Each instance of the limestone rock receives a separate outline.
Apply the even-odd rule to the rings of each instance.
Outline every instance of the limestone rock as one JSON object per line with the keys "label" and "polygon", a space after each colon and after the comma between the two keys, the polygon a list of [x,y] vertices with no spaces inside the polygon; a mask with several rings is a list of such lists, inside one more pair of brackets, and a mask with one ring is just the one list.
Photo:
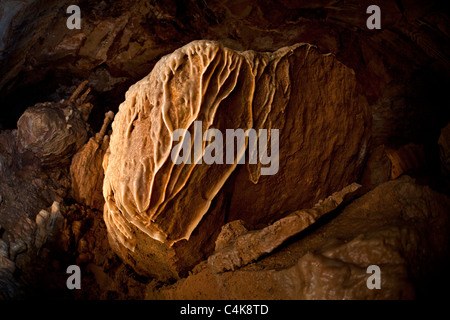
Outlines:
{"label": "limestone rock", "polygon": [[[255,0],[233,1],[149,1],[145,0],[81,1],[82,30],[71,30],[66,27],[66,8],[77,1],[0,0],[0,129],[12,129],[25,108],[51,95],[47,100],[58,101],[67,95],[63,90],[81,79],[88,79],[95,92],[96,108],[89,124],[100,127],[104,112],[118,106],[130,85],[145,76],[162,56],[195,39],[214,39],[235,50],[273,51],[298,42],[313,43],[322,52],[332,52],[340,62],[354,70],[361,92],[368,97],[375,123],[371,141],[376,145],[405,145],[411,142],[423,144],[435,152],[437,131],[450,120],[447,95],[450,54],[448,43],[450,22],[444,2],[435,0],[423,1],[381,1],[382,30],[367,30],[365,10],[370,3],[353,0],[337,1],[298,1],[284,0],[270,3]],[[70,186],[69,175],[62,170],[56,174],[36,167],[29,151],[21,155],[11,155],[8,149],[17,143],[8,141],[8,148],[4,148],[3,131],[0,135],[0,223],[3,227],[2,239],[15,244],[22,237],[30,249],[28,237],[34,233],[32,226],[39,211],[65,195],[59,186],[58,177],[64,177]],[[236,180],[238,175],[246,176],[246,171],[238,166],[212,201],[209,212],[205,214],[188,241],[180,240],[172,246],[183,265],[192,264],[213,252],[215,240],[221,226],[241,215],[230,211],[230,197],[241,190]],[[121,278],[102,274],[103,263],[99,262],[91,269],[102,283],[101,290],[87,286],[91,282],[84,271],[82,297],[118,298],[131,296],[130,274],[124,271]],[[29,288],[35,279],[41,279],[36,270],[40,264],[50,279],[34,290],[42,300],[45,290],[60,282],[66,295],[65,281],[56,281],[55,276],[65,272],[33,261],[28,268],[19,267],[21,277]],[[372,169],[372,188],[384,182],[390,162],[382,152]],[[260,217],[263,211],[255,210],[255,221],[246,213],[231,238],[240,234],[242,225],[251,230],[265,228],[265,222]],[[75,239],[87,239],[83,233],[89,229],[95,210],[80,228]],[[244,207],[264,200],[265,194],[248,199],[243,196],[244,202],[233,200]],[[315,255],[307,261],[322,264],[331,259]],[[267,218],[270,223],[284,216],[285,212],[275,212],[272,218]],[[310,208],[318,198],[293,209]],[[354,279],[357,269],[349,267],[348,279]],[[298,183],[293,189],[303,193],[303,183]],[[276,192],[276,183],[267,186],[267,190]],[[65,252],[72,255],[73,239]],[[97,239],[106,238],[106,231],[102,230]],[[32,253],[18,254],[19,261]],[[282,171],[300,170],[291,166]],[[205,241],[204,230],[210,238]],[[15,131],[8,134],[15,139]],[[436,155],[427,151],[427,157]],[[230,240],[222,239],[225,245]],[[51,248],[46,246],[42,253]],[[336,272],[334,280],[340,277]]]}
{"label": "limestone rock", "polygon": [[387,149],[387,155],[391,163],[391,174],[390,178],[395,179],[404,173],[410,170],[417,169],[425,165],[425,156],[424,151],[422,146],[416,144],[410,143],[411,144],[404,145],[396,149]]}
{"label": "limestone rock", "polygon": [[26,242],[24,240],[20,239],[10,244],[10,248],[9,255],[13,261],[16,260],[17,256],[22,253],[26,252],[28,250],[28,246]]}
{"label": "limestone rock", "polygon": [[245,226],[245,223],[241,220],[236,220],[228,223],[222,226],[220,233],[217,238],[215,244],[215,251],[221,250],[232,242],[236,240],[240,236],[248,232],[248,230]]}
{"label": "limestone rock", "polygon": [[[302,210],[296,211],[266,227],[260,230],[255,230],[248,232],[243,232],[234,239],[227,245],[216,245],[216,252],[208,258],[208,263],[211,269],[216,273],[235,269],[256,260],[262,256],[270,253],[291,237],[299,233],[317,221],[321,217],[337,208],[343,202],[345,197],[359,189],[361,186],[355,183],[321,201],[312,208],[308,210]],[[223,230],[219,236],[220,238]]]}
{"label": "limestone rock", "polygon": [[41,210],[36,217],[36,234],[34,244],[39,253],[39,251],[43,245],[44,245],[48,238],[54,237],[62,229],[63,217],[60,211],[60,205],[58,202],[54,202],[50,210]]}
{"label": "limestone rock", "polygon": [[[9,258],[9,247],[8,243],[7,243],[0,239],[0,256],[2,256],[8,258]],[[0,232],[1,230],[1,225],[0,227]]]}
{"label": "limestone rock", "polygon": [[88,89],[80,98],[78,98],[87,82],[83,82],[73,94],[72,98],[68,101],[63,101],[56,103],[39,103],[27,109],[18,121],[18,140],[19,150],[24,151],[31,151],[39,158],[44,165],[53,165],[67,162],[73,155],[77,151],[82,147],[88,136],[88,128],[86,121],[93,106],[84,102],[89,91]]}
{"label": "limestone rock", "polygon": [[[425,278],[430,274],[444,270],[440,264],[449,254],[449,237],[448,233],[450,200],[448,196],[435,192],[428,187],[418,185],[408,175],[382,184],[373,190],[352,202],[333,220],[278,251],[267,256],[258,262],[252,263],[238,270],[215,274],[206,263],[201,263],[194,274],[174,284],[149,293],[149,298],[168,299],[268,299],[409,299],[414,298],[418,290],[426,291],[432,289],[421,287]],[[369,275],[366,268],[371,265],[378,265],[381,271],[381,289],[369,290],[366,284]]]}
{"label": "limestone rock", "polygon": [[[23,291],[28,291],[43,281],[44,277],[53,278],[49,283],[55,280],[54,269],[49,267],[52,257],[50,250],[56,248],[58,228],[61,221],[61,214],[56,210],[41,210],[47,208],[54,202],[60,202],[67,194],[67,190],[70,186],[68,163],[59,162],[55,163],[41,163],[41,159],[36,158],[32,151],[26,150],[18,150],[18,130],[0,132],[0,192],[2,200],[0,204],[0,233],[2,240],[7,244],[6,248],[1,245],[3,268],[0,268],[0,298],[21,298]],[[77,107],[81,120],[85,123],[84,117],[89,109],[78,108],[79,98],[63,104],[68,108]],[[14,268],[20,271],[20,277],[14,272]],[[61,252],[55,252],[53,256],[58,256]],[[41,295],[43,289],[38,291]]]}
{"label": "limestone rock", "polygon": [[15,280],[13,274],[6,269],[0,267],[0,300],[12,300],[17,299],[21,297],[21,292],[19,288],[19,286]]}
{"label": "limestone rock", "polygon": [[[179,272],[191,267],[206,255],[221,227],[225,222],[240,219],[248,223],[250,228],[268,222],[300,207],[311,206],[319,200],[357,180],[366,158],[370,128],[370,117],[365,99],[357,93],[354,73],[336,60],[332,55],[322,55],[311,45],[301,44],[283,48],[273,53],[235,52],[211,41],[195,41],[162,58],[149,75],[131,87],[114,120],[109,152],[104,159],[105,177],[103,191],[106,203],[104,214],[112,245],[121,257],[142,274],[153,274],[162,279],[176,277]],[[262,163],[238,165],[236,153],[233,164],[211,165],[197,162],[209,145],[202,141],[201,150],[194,150],[193,142],[201,137],[195,130],[195,121],[202,121],[204,133],[210,127],[224,132],[229,129],[279,130],[279,171],[274,175],[261,175]],[[195,164],[174,164],[171,160],[171,151],[179,144],[172,140],[174,129],[187,129],[191,135],[189,155],[194,155]],[[214,199],[219,200],[230,195],[222,190],[233,189],[230,209],[225,209],[212,205]],[[196,258],[183,258],[199,247],[205,251]],[[241,155],[250,149],[247,142],[236,151]],[[301,192],[297,190],[299,183],[303,187]]]}
{"label": "limestone rock", "polygon": [[90,138],[87,144],[81,148],[79,152],[73,157],[70,169],[72,185],[72,190],[74,198],[79,202],[101,211],[103,210],[104,200],[102,190],[104,175],[103,166],[102,168],[103,158],[109,146],[109,136],[105,134],[108,127],[114,116],[113,112],[109,112],[105,115],[105,119],[101,130],[94,138]]}

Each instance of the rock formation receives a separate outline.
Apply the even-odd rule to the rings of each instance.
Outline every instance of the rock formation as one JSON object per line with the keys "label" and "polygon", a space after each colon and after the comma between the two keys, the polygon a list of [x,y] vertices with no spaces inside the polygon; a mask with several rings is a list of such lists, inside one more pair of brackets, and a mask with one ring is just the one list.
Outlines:
{"label": "rock formation", "polygon": [[[356,83],[353,72],[341,64],[331,55],[321,55],[314,47],[304,44],[283,48],[273,53],[236,52],[210,41],[198,41],[189,44],[162,59],[148,76],[131,87],[114,121],[109,152],[105,159],[104,197],[106,201],[105,219],[113,245],[118,253],[140,273],[154,275],[162,279],[175,277],[198,261],[184,261],[179,251],[188,251],[187,246],[201,247],[212,241],[211,235],[217,234],[226,216],[229,221],[241,218],[251,226],[265,223],[301,206],[310,205],[356,180],[364,163],[368,146],[370,124],[366,100],[356,92]],[[234,164],[210,165],[200,162],[192,141],[199,138],[194,128],[194,120],[203,121],[203,132],[212,127],[225,133],[226,129],[276,129],[280,131],[279,140],[280,168],[275,175],[261,176],[261,163],[237,166],[237,155],[244,153],[247,143],[237,147]],[[171,138],[175,129],[188,129],[192,137],[190,152],[194,157],[194,164],[175,165],[170,156],[173,148],[178,144]],[[214,221],[207,226],[201,224],[213,201],[233,173],[235,174],[234,190],[229,211],[215,214]],[[191,237],[196,228],[201,236]],[[201,156],[208,146],[203,143]]]}
{"label": "rock formation", "polygon": [[[434,0],[423,1],[291,0],[270,1],[136,0],[95,1],[90,0],[1,0],[0,5],[0,239],[0,299],[135,299],[150,298],[377,299],[446,298],[450,277],[443,276],[449,268],[448,221],[450,185],[448,124],[450,120],[447,91],[450,84],[450,22],[445,2]],[[259,164],[249,164],[250,138],[244,146],[245,164],[233,165],[182,164],[173,166],[163,155],[177,149],[173,131],[184,124],[193,138],[197,119],[210,128],[272,129],[269,144],[279,128],[279,171],[273,176],[261,174]],[[356,181],[361,186],[349,200],[317,219],[309,215],[322,207],[319,202]],[[82,290],[68,290],[66,268],[76,263],[82,270]],[[381,7],[381,29],[368,30],[366,8],[373,3]],[[381,290],[367,290],[368,265],[381,266]],[[81,30],[66,27],[68,5],[81,6]],[[102,160],[107,172],[108,199],[113,215],[104,209]],[[109,117],[104,115],[110,110],[117,115],[110,149]],[[200,149],[206,156],[216,140],[201,145]],[[140,160],[143,168],[152,162],[162,166],[139,172]],[[183,109],[184,103],[199,112],[194,115]],[[189,87],[199,94],[186,97]],[[160,241],[147,236],[159,234]],[[225,259],[231,251],[234,261]],[[200,39],[214,40],[189,44]]]}
{"label": "rock formation", "polygon": [[31,151],[39,158],[44,165],[55,165],[59,163],[67,163],[72,156],[81,148],[87,139],[88,135],[88,129],[86,122],[92,108],[91,103],[85,103],[85,99],[89,93],[90,89],[86,90],[80,98],[79,96],[87,83],[85,80],[79,87],[68,101],[61,101],[57,103],[40,103],[27,109],[18,121],[18,140],[19,150],[24,151]]}
{"label": "rock formation", "polygon": [[449,186],[450,186],[450,124],[447,125],[447,126],[442,129],[438,142],[440,150],[441,168],[442,172],[446,178]]}
{"label": "rock formation", "polygon": [[365,168],[363,175],[361,179],[361,184],[363,185],[363,189],[370,190],[379,185],[390,180],[392,172],[392,165],[391,161],[388,156],[385,145],[379,145],[371,150]]}
{"label": "rock formation", "polygon": [[34,244],[38,252],[46,242],[48,238],[53,237],[62,229],[63,217],[60,211],[60,205],[57,201],[52,204],[51,210],[41,210],[36,217],[36,232]]}
{"label": "rock formation", "polygon": [[101,130],[94,137],[90,138],[87,144],[83,146],[77,154],[73,156],[72,162],[70,167],[72,187],[73,196],[78,202],[94,208],[98,210],[103,210],[104,200],[102,191],[104,175],[102,164],[104,156],[109,146],[109,135],[105,135],[110,122],[114,119],[114,115],[111,111],[105,114],[105,119]]}
{"label": "rock formation", "polygon": [[[432,264],[444,258],[449,244],[449,234],[443,231],[449,227],[448,209],[450,204],[450,198],[417,184],[410,177],[404,176],[400,179],[385,183],[350,204],[334,219],[311,234],[306,234],[274,254],[237,270],[218,273],[214,273],[207,263],[200,264],[189,277],[178,282],[155,291],[149,298],[168,299],[362,299],[410,299],[415,297],[415,291],[411,282],[438,271],[429,269]],[[369,265],[378,265],[382,272],[381,284],[382,290],[371,290],[366,286],[367,276],[366,270]]]}
{"label": "rock formation", "polygon": [[[88,135],[87,119],[92,105],[85,101],[90,90],[83,92],[87,83],[83,82],[73,93],[71,98],[65,101],[40,103],[28,109],[18,122],[18,129],[13,131],[1,131],[0,136],[0,226],[0,297],[6,299],[21,298],[43,279],[52,277],[48,265],[54,256],[61,253],[53,248],[58,248],[65,220],[61,212],[60,204],[67,197],[70,186],[68,166],[73,155],[83,144]],[[17,272],[24,275],[18,277]],[[29,285],[24,289],[24,283]]]}
{"label": "rock formation", "polygon": [[[320,218],[326,214],[336,209],[344,200],[344,198],[358,190],[361,186],[357,184],[353,184],[340,191],[335,193],[326,199],[320,201],[312,209],[296,211],[262,229],[258,230],[248,231],[241,223],[240,227],[236,226],[236,222],[242,220],[236,220],[224,226],[216,241],[216,252],[208,258],[209,267],[216,273],[230,270],[234,270],[260,258],[261,256],[269,254],[281,245],[288,239],[298,234],[314,223]],[[224,231],[228,234],[228,225],[234,224],[234,230],[239,230],[239,233],[235,232],[232,237],[227,236],[228,240],[225,240]]]}

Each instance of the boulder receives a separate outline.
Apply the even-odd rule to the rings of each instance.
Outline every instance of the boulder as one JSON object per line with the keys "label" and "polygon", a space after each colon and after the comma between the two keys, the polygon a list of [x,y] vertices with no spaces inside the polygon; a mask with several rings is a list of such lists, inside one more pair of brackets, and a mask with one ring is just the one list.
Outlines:
{"label": "boulder", "polygon": [[51,166],[65,164],[69,163],[71,157],[83,146],[87,139],[89,127],[86,121],[92,108],[91,103],[85,103],[85,100],[91,89],[86,90],[83,95],[79,97],[88,82],[86,81],[80,84],[68,101],[52,102],[39,103],[27,109],[17,122],[17,129],[18,147],[21,152],[30,151],[41,160],[41,163],[46,166]]}
{"label": "boulder", "polygon": [[[114,120],[110,146],[104,161],[105,176],[103,191],[106,203],[104,217],[112,244],[118,254],[140,274],[155,276],[162,280],[176,278],[214,251],[214,242],[222,225],[233,220],[243,220],[251,228],[265,224],[299,208],[308,207],[357,180],[365,162],[370,132],[370,117],[366,100],[357,92],[354,72],[339,62],[330,54],[320,54],[316,48],[305,43],[279,49],[275,53],[239,52],[228,49],[214,41],[194,41],[160,60],[149,75],[131,87]],[[251,162],[252,139],[246,139],[245,144],[236,143],[232,163],[210,165],[200,161],[212,144],[203,140],[199,148],[196,142],[206,130],[216,128],[225,135],[226,129],[253,129],[259,133],[258,147],[270,145],[266,151],[279,166],[275,174],[264,175],[265,164]],[[187,142],[187,154],[193,158],[191,163],[175,164],[172,158],[173,149]],[[193,139],[178,142],[174,137],[176,129],[185,129]],[[265,130],[271,136],[264,141],[260,130]],[[228,149],[222,146],[217,152],[228,153]],[[200,134],[196,128],[200,120],[202,125]],[[244,164],[237,165],[239,158]]]}

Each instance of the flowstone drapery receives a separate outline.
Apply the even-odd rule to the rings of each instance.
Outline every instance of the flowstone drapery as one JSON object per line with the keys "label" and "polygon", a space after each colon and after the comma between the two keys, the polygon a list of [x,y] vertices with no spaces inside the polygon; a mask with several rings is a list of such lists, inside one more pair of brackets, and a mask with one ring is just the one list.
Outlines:
{"label": "flowstone drapery", "polygon": [[[106,203],[104,217],[113,246],[120,256],[140,273],[164,279],[175,278],[211,253],[221,226],[230,221],[240,219],[246,222],[251,228],[266,224],[292,211],[310,206],[357,180],[366,157],[370,128],[370,118],[366,101],[356,90],[356,82],[353,71],[336,60],[334,56],[320,54],[316,48],[306,43],[280,49],[274,53],[236,52],[212,41],[195,41],[160,59],[149,75],[131,87],[114,120],[110,146],[104,160],[105,177],[103,191]],[[227,129],[279,129],[279,171],[274,175],[261,175],[261,163],[240,165],[234,164],[209,165],[197,162],[209,144],[203,140],[200,154],[194,147],[194,140],[203,138],[194,132],[194,121],[202,121],[202,132],[213,128],[225,133]],[[187,129],[191,136],[191,152],[194,162],[176,165],[171,159],[170,153],[178,143],[172,140],[175,129]],[[235,160],[249,147],[247,143],[236,151]]]}

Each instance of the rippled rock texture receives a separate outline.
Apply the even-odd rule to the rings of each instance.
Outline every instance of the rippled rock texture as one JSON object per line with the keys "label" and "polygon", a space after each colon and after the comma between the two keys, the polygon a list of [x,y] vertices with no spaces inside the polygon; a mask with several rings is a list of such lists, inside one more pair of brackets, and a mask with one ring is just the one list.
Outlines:
{"label": "rippled rock texture", "polygon": [[[109,153],[105,159],[104,195],[106,200],[105,220],[114,245],[121,256],[140,273],[153,275],[159,278],[174,277],[207,255],[216,234],[224,222],[239,219],[243,220],[253,227],[267,222],[299,207],[310,205],[358,179],[365,161],[370,133],[370,118],[366,100],[357,93],[354,73],[336,60],[332,55],[322,55],[314,47],[304,44],[283,48],[273,53],[236,52],[210,41],[198,41],[189,44],[162,58],[149,75],[131,87],[114,121]],[[199,163],[194,144],[195,139],[202,139],[194,129],[194,120],[202,121],[204,132],[211,127],[225,133],[227,129],[279,129],[279,170],[273,175],[261,176],[261,162],[237,166],[237,158],[230,164],[213,164]],[[172,150],[178,143],[171,138],[175,129],[188,129],[192,137],[189,148],[196,159],[192,164],[175,164],[171,156]],[[221,191],[233,188],[229,208],[219,208],[211,202]],[[236,144],[232,151],[240,155],[250,147]],[[192,258],[195,248],[201,249],[202,255]],[[208,146],[203,142],[201,155]]]}

